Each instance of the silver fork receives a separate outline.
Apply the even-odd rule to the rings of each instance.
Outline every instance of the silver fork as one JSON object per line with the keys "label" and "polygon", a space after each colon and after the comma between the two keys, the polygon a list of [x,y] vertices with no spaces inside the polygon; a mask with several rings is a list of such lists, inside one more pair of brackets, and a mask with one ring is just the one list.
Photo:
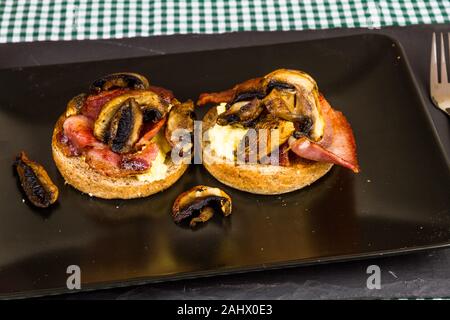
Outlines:
{"label": "silver fork", "polygon": [[[448,80],[444,45],[443,34],[440,35],[441,49],[440,70],[441,68],[441,82],[438,81],[438,64],[437,59],[436,40],[436,36],[433,32],[432,43],[431,55],[430,70],[430,88],[431,98],[436,107],[437,107],[448,114],[446,115],[450,115],[450,84]],[[450,34],[448,34],[449,42],[450,44]]]}

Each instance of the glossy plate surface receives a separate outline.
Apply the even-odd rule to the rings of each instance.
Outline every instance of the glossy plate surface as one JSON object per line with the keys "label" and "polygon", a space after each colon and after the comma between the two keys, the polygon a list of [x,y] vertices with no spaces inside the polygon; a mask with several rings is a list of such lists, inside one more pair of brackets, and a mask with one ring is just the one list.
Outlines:
{"label": "glossy plate surface", "polygon": [[[450,179],[449,164],[444,155],[399,45],[389,38],[375,35],[358,36],[263,46],[85,63],[0,70],[0,177],[0,296],[25,296],[66,291],[67,266],[76,264],[82,269],[82,289],[104,288],[113,286],[322,262],[352,259],[443,246],[450,244]],[[169,190],[145,199],[126,201],[108,201],[91,198],[65,185],[51,158],[50,139],[54,123],[71,97],[86,90],[93,79],[105,74],[121,71],[138,72],[148,76],[152,84],[171,88],[179,99],[196,99],[201,92],[226,89],[243,80],[265,74],[277,68],[301,69],[311,74],[331,104],[346,115],[354,130],[362,172],[356,175],[344,168],[334,167],[329,174],[308,188],[280,196],[259,196],[237,191],[221,185],[200,166],[194,166]],[[234,212],[229,218],[216,217],[198,230],[182,229],[171,221],[170,208],[178,193],[198,184],[220,186],[234,198]],[[49,210],[36,210],[24,203],[11,166],[14,156],[23,149],[31,158],[42,163],[60,188],[59,204]],[[206,111],[198,109],[199,118]]]}

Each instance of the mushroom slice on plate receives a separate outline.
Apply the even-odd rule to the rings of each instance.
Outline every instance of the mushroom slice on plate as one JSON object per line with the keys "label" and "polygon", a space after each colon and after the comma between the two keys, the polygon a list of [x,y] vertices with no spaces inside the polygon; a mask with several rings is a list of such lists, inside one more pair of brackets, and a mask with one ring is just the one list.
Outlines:
{"label": "mushroom slice on plate", "polygon": [[173,220],[177,223],[190,219],[189,226],[194,227],[199,222],[205,222],[213,216],[214,211],[220,211],[225,217],[232,213],[232,202],[230,196],[220,189],[201,185],[199,185],[179,195],[175,201],[172,210],[172,214]]}
{"label": "mushroom slice on plate", "polygon": [[59,191],[55,184],[53,183],[45,169],[39,164],[29,159],[23,150],[16,159],[14,163],[15,168],[20,180],[21,185],[27,197],[34,206],[45,208],[51,205],[57,200]]}
{"label": "mushroom slice on plate", "polygon": [[275,116],[293,122],[311,122],[308,133],[311,139],[317,141],[322,138],[324,129],[324,121],[321,112],[321,106],[319,100],[319,93],[317,85],[313,78],[307,74],[303,72],[291,70],[279,69],[265,76],[262,84],[266,91],[267,95],[263,100],[268,111]]}
{"label": "mushroom slice on plate", "polygon": [[132,98],[126,100],[112,118],[108,136],[109,144],[113,152],[120,153],[125,153],[130,152],[139,138],[140,131],[143,123],[143,116],[142,112],[134,99]]}
{"label": "mushroom slice on plate", "polygon": [[213,217],[214,213],[214,209],[211,207],[205,207],[201,209],[199,215],[196,217],[192,218],[189,224],[190,227],[194,228],[197,224],[198,223],[202,223],[206,222]]}
{"label": "mushroom slice on plate", "polygon": [[135,73],[113,73],[96,80],[91,84],[90,89],[91,93],[98,93],[103,91],[107,91],[119,88],[142,89],[149,89],[149,83],[145,76]]}
{"label": "mushroom slice on plate", "polygon": [[235,123],[240,123],[244,125],[249,125],[260,116],[264,109],[261,101],[254,97],[251,101],[242,101],[236,102],[229,107],[224,113],[220,114],[217,120],[218,124],[223,126],[228,125]]}

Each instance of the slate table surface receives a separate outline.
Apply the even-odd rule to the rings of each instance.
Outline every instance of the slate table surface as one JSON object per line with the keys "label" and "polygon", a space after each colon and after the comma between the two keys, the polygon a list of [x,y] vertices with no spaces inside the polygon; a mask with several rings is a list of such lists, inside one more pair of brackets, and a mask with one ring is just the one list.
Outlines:
{"label": "slate table surface", "polygon": [[[57,297],[64,299],[318,299],[450,297],[450,249],[441,249],[406,255],[365,260],[240,274],[145,285],[141,286],[70,294]],[[0,68],[15,66],[26,66],[119,58],[124,57],[156,55],[180,52],[286,42],[356,34],[364,32],[382,33],[398,39],[405,50],[421,92],[427,104],[432,119],[448,157],[450,157],[450,119],[440,111],[433,107],[429,98],[428,87],[430,44],[432,32],[450,32],[450,25],[445,25],[420,25],[404,27],[389,27],[376,30],[360,29],[340,29],[280,32],[251,32],[216,35],[186,35],[110,40],[20,43],[0,45]],[[381,289],[368,290],[366,286],[367,277],[366,268],[374,263],[381,268]]]}

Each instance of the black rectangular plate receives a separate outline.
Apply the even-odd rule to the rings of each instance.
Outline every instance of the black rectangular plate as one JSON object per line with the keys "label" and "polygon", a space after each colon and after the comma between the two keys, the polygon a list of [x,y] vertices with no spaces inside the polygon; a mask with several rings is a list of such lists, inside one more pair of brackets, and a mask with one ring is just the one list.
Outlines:
{"label": "black rectangular plate", "polygon": [[[148,282],[262,269],[375,256],[450,245],[450,176],[449,165],[418,91],[402,49],[395,40],[382,35],[363,34],[355,36],[272,45],[105,61],[0,70],[0,146],[2,151],[0,161],[0,297],[25,296],[66,292],[67,266],[76,264],[82,269],[82,289],[93,289]],[[343,111],[352,125],[356,138],[362,173],[355,175],[345,168],[334,167],[330,173],[308,188],[280,196],[258,196],[234,190],[220,184],[199,165],[194,166],[170,189],[148,198],[128,201],[93,199],[65,185],[51,158],[50,139],[54,123],[71,97],[86,90],[91,80],[108,73],[127,70],[148,75],[152,83],[172,89],[179,99],[196,99],[201,92],[226,89],[243,80],[265,74],[277,68],[303,69],[316,79],[321,90],[335,108]],[[170,216],[171,204],[179,193],[197,184],[204,184],[221,187],[232,196],[234,203],[233,215],[228,218],[217,217],[197,230],[183,229],[173,223]],[[60,188],[60,202],[51,209],[37,210],[24,203],[11,167],[13,157],[22,149],[45,166]],[[197,110],[200,117],[205,110]]]}

